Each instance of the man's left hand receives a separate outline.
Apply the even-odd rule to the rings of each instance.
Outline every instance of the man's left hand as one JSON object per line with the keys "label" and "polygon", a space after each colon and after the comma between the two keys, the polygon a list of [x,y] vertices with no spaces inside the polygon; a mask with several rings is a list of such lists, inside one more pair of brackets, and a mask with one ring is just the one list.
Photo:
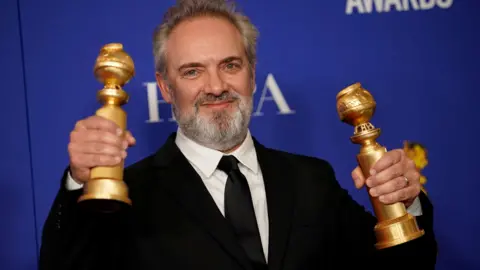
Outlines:
{"label": "man's left hand", "polygon": [[420,193],[421,187],[419,180],[420,176],[413,161],[407,157],[402,149],[395,149],[384,154],[372,167],[370,171],[370,177],[366,181],[359,166],[353,170],[352,175],[357,188],[361,188],[366,184],[370,189],[371,196],[378,197],[381,202],[388,204],[399,202],[405,203],[406,207],[409,207]]}

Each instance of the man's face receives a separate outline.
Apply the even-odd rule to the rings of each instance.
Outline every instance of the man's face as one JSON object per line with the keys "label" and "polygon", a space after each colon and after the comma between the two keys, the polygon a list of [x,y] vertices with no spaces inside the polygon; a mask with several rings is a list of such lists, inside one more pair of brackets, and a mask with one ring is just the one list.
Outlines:
{"label": "man's face", "polygon": [[157,78],[164,100],[172,104],[175,117],[182,131],[190,138],[202,144],[222,151],[226,151],[236,146],[242,142],[247,131],[252,109],[252,99],[254,80],[245,52],[244,45],[241,35],[232,23],[220,18],[201,17],[180,23],[173,31],[166,44],[167,77],[166,81],[162,78],[162,74],[157,74]]}

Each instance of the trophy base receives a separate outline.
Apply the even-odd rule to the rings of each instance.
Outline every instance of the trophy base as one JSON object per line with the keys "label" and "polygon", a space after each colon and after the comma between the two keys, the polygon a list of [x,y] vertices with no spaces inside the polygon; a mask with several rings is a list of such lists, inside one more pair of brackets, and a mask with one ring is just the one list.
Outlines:
{"label": "trophy base", "polygon": [[411,215],[407,213],[407,214],[395,219],[381,222],[375,226],[375,231],[377,242],[375,245],[377,249],[382,249],[391,247],[402,244],[407,242],[418,238],[424,235],[425,231],[419,229],[415,218]]}
{"label": "trophy base", "polygon": [[96,212],[109,213],[118,211],[131,205],[131,201],[128,196],[128,189],[125,183],[122,181],[110,179],[97,179],[86,182],[84,186],[84,194],[78,199],[78,203],[83,207]]}

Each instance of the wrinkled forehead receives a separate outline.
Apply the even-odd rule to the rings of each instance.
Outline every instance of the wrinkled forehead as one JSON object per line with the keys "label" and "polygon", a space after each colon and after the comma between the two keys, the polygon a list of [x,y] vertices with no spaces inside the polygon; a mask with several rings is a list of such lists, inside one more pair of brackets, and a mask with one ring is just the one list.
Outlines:
{"label": "wrinkled forehead", "polygon": [[186,63],[193,62],[201,63],[206,65],[211,64],[216,64],[228,57],[237,56],[237,57],[246,58],[243,40],[241,34],[235,26],[227,20],[219,17],[208,17],[204,16],[191,19],[183,22],[176,26],[170,35],[166,43],[166,47],[167,65],[173,68],[176,68]]}

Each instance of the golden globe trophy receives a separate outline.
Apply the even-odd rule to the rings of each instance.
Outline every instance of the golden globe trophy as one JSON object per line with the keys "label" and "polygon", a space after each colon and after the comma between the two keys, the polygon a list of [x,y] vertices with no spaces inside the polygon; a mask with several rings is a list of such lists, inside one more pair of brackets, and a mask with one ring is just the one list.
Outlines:
{"label": "golden globe trophy", "polygon": [[[96,111],[96,115],[106,118],[114,122],[124,131],[121,136],[124,136],[126,127],[126,112],[120,107],[128,102],[129,95],[122,88],[135,74],[134,64],[131,58],[123,49],[123,45],[119,43],[110,43],[102,47],[96,61],[94,68],[94,72],[96,79],[104,85],[104,88],[97,92],[97,99],[104,105]],[[91,170],[90,179],[84,186],[83,195],[79,198],[78,202],[84,206],[94,211],[101,212],[113,212],[132,204],[129,198],[127,185],[123,181],[123,173],[124,165],[123,160],[119,165],[115,166],[96,167]]]}
{"label": "golden globe trophy", "polygon": [[[352,143],[360,145],[360,151],[356,158],[365,178],[370,176],[369,172],[371,167],[380,159],[387,150],[375,141],[380,136],[380,129],[375,127],[369,122],[375,111],[376,103],[371,94],[362,87],[359,82],[349,86],[338,93],[336,97],[337,103],[337,111],[341,121],[346,123],[354,127],[354,135],[350,137]],[[419,229],[415,217],[408,213],[403,203],[385,204],[379,201],[377,197],[369,196],[376,216],[378,221],[374,229],[377,241],[376,246],[377,249],[383,249],[404,243],[420,237],[424,234],[424,231]],[[368,185],[366,190],[369,192]]]}

